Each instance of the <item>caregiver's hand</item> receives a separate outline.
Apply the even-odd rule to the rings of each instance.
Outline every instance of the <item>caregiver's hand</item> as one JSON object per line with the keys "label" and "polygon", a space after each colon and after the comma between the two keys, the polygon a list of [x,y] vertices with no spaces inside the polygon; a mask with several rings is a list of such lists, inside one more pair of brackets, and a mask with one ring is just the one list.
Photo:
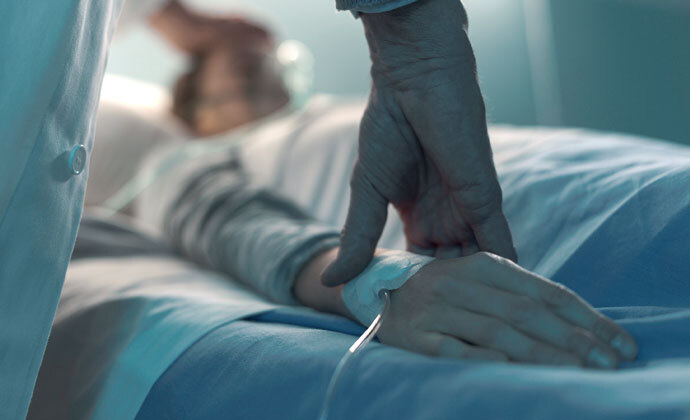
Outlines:
{"label": "caregiver's hand", "polygon": [[508,224],[502,210],[502,194],[494,167],[487,129],[484,105],[477,79],[473,52],[466,31],[467,17],[459,0],[425,0],[385,13],[362,15],[372,61],[373,82],[368,104],[360,125],[359,154],[351,180],[352,193],[348,215],[342,233],[341,250],[336,261],[323,272],[322,282],[331,286],[346,282],[361,272],[370,261],[385,224],[388,203],[394,204],[403,219],[409,251],[443,258],[469,255],[482,250],[517,260]]}
{"label": "caregiver's hand", "polygon": [[470,359],[507,360],[540,364],[573,365],[612,368],[622,359],[633,359],[638,349],[633,339],[626,331],[599,313],[567,288],[525,270],[508,260],[489,253],[481,252],[468,257],[435,261],[425,266],[399,289],[392,292],[390,308],[378,335],[382,342],[429,355]]}

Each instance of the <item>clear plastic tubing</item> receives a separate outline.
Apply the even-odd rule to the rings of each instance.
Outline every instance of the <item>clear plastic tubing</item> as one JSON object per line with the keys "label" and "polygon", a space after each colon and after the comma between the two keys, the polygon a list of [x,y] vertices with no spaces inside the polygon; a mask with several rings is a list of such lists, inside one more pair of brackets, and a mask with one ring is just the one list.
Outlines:
{"label": "clear plastic tubing", "polygon": [[329,415],[333,399],[337,393],[338,383],[349,361],[367,345],[376,335],[381,325],[390,305],[390,290],[382,290],[380,294],[383,304],[380,312],[364,332],[348,350],[346,354],[339,361],[329,383],[319,419],[322,420],[327,420]]}

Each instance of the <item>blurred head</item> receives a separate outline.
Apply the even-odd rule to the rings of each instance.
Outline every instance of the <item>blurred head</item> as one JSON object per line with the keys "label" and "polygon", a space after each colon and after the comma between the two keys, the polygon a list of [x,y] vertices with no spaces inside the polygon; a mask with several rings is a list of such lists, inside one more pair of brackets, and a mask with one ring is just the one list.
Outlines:
{"label": "blurred head", "polygon": [[275,47],[271,35],[265,30],[257,25],[244,21],[244,26],[225,37],[217,39],[192,59],[190,70],[179,78],[175,86],[173,102],[173,112],[195,133],[200,136],[207,136],[224,132],[273,113],[288,103],[289,95],[283,83],[274,56]]}

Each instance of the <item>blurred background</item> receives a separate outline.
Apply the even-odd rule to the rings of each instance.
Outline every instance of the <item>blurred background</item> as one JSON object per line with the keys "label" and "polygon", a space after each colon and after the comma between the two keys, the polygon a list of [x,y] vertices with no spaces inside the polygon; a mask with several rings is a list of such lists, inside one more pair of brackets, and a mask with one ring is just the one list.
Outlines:
{"label": "blurred background", "polygon": [[[478,61],[479,74],[491,122],[524,125],[573,126],[636,134],[690,144],[690,0],[462,0],[470,17],[470,34]],[[369,58],[361,24],[348,13],[335,12],[334,0],[184,0],[185,4],[203,11],[247,13],[272,27],[279,39],[295,39],[307,44],[315,58],[315,90],[319,92],[365,96],[369,87]],[[109,72],[170,86],[185,66],[185,60],[143,24],[118,34],[112,46],[108,66]]]}

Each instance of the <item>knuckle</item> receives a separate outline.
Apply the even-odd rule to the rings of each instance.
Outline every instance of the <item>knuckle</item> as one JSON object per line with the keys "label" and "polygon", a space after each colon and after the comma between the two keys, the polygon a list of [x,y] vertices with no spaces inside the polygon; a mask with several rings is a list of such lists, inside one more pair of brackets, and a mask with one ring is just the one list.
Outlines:
{"label": "knuckle", "polygon": [[530,299],[525,297],[521,297],[514,300],[510,306],[509,311],[510,311],[509,316],[510,320],[515,324],[520,326],[528,324],[533,320],[539,316],[539,309],[535,302]]}
{"label": "knuckle", "polygon": [[592,332],[597,336],[602,338],[607,341],[613,338],[615,333],[613,329],[605,319],[599,319],[594,322],[592,329]]}
{"label": "knuckle", "polygon": [[566,288],[566,287],[559,284],[555,284],[547,289],[546,294],[546,298],[549,303],[555,306],[562,307],[566,307],[572,305],[575,301],[575,295]]}

